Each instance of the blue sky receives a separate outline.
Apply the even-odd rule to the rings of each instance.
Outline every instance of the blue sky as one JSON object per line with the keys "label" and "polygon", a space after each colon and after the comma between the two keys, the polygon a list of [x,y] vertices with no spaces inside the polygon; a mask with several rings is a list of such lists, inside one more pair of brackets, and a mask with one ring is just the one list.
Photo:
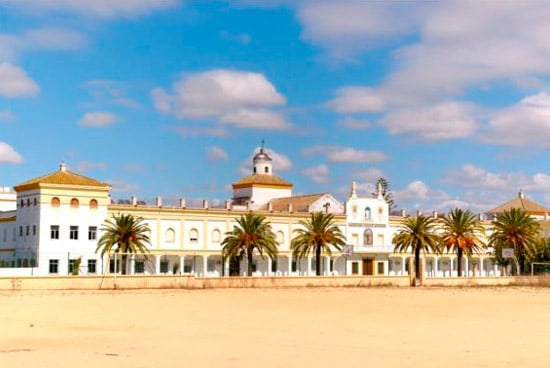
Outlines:
{"label": "blue sky", "polygon": [[55,170],[63,159],[72,170],[112,184],[114,198],[127,198],[132,195],[150,202],[157,194],[168,200],[178,198],[223,200],[231,197],[230,184],[251,172],[250,159],[263,140],[274,158],[274,173],[294,183],[294,194],[330,192],[343,201],[354,179],[363,193],[370,193],[377,178],[387,177],[399,208],[444,211],[457,206],[483,212],[514,197],[520,189],[537,202],[550,206],[550,42],[550,8],[543,2],[480,2],[456,1],[434,2],[302,1],[242,1],[114,0],[78,1],[0,0],[0,185],[9,186]]}

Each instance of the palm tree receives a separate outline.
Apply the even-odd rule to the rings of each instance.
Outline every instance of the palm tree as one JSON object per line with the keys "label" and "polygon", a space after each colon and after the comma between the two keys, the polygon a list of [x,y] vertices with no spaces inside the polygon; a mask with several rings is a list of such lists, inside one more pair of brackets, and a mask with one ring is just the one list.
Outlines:
{"label": "palm tree", "polygon": [[462,259],[465,254],[469,259],[474,252],[478,251],[486,245],[480,237],[484,235],[484,229],[480,220],[476,219],[476,215],[469,210],[465,211],[456,207],[443,219],[442,226],[442,232],[441,236],[442,244],[448,251],[456,251],[457,255],[457,271],[458,277],[462,277]]}
{"label": "palm tree", "polygon": [[222,242],[222,258],[229,259],[239,258],[245,254],[247,258],[247,275],[252,276],[253,255],[255,250],[264,258],[264,253],[272,259],[276,259],[278,251],[277,247],[276,236],[272,230],[271,226],[264,216],[251,213],[245,215],[241,215],[233,229],[225,234],[226,236]]}
{"label": "palm tree", "polygon": [[421,278],[420,265],[420,253],[423,252],[430,253],[428,252],[440,253],[439,245],[440,241],[439,236],[435,233],[436,221],[433,217],[426,217],[421,215],[416,217],[409,217],[403,222],[402,227],[393,237],[392,242],[395,244],[394,251],[401,253],[410,251],[414,254],[415,264],[415,280]]}
{"label": "palm tree", "polygon": [[522,209],[518,208],[511,208],[495,216],[497,217],[492,221],[493,231],[489,239],[489,245],[496,249],[508,248],[513,248],[518,262],[519,268],[518,272],[521,274],[525,266],[526,257],[534,246],[538,238],[540,226],[533,218]]}
{"label": "palm tree", "polygon": [[291,248],[294,257],[299,258],[306,257],[313,252],[315,253],[316,274],[318,277],[321,273],[321,254],[324,250],[330,257],[331,253],[331,246],[340,251],[345,243],[345,236],[338,227],[334,223],[334,215],[321,212],[313,212],[307,221],[303,220],[298,223],[303,227],[295,230],[296,235],[291,242]]}
{"label": "palm tree", "polygon": [[134,216],[129,214],[121,214],[117,215],[113,215],[111,219],[106,220],[102,228],[103,234],[98,241],[96,252],[101,251],[101,255],[109,254],[113,252],[121,254],[121,273],[126,275],[128,255],[131,253],[140,253],[145,255],[150,252],[147,247],[150,243],[148,234],[150,230],[147,224],[143,223],[143,218]]}

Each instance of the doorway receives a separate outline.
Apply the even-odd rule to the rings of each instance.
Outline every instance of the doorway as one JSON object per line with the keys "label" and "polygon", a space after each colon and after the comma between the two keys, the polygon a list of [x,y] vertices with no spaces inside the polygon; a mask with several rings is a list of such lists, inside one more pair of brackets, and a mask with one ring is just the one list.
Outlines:
{"label": "doorway", "polygon": [[362,267],[363,275],[370,276],[374,275],[373,268],[373,259],[369,258],[367,258],[362,260]]}

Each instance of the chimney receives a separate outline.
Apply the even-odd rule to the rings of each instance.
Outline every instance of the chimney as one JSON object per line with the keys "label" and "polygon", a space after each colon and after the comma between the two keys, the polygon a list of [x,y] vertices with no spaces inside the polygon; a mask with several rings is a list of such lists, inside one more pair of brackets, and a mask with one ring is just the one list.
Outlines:
{"label": "chimney", "polygon": [[204,209],[208,209],[209,207],[208,200],[203,200],[203,207]]}
{"label": "chimney", "polygon": [[155,201],[156,206],[158,207],[162,207],[162,200],[161,196],[156,196]]}
{"label": "chimney", "polygon": [[288,212],[291,213],[293,212],[293,207],[292,203],[289,203],[288,206]]}
{"label": "chimney", "polygon": [[131,199],[131,203],[133,206],[137,206],[137,198],[134,196],[132,196]]}
{"label": "chimney", "polygon": [[225,203],[225,209],[229,211],[230,210],[232,209],[232,202],[230,200],[226,200]]}
{"label": "chimney", "polygon": [[186,208],[186,200],[184,198],[180,198],[179,203],[180,208]]}
{"label": "chimney", "polygon": [[438,217],[438,212],[434,210],[433,213],[433,218],[437,219]]}
{"label": "chimney", "polygon": [[268,210],[269,212],[273,212],[273,207],[272,202],[269,202],[268,205]]}

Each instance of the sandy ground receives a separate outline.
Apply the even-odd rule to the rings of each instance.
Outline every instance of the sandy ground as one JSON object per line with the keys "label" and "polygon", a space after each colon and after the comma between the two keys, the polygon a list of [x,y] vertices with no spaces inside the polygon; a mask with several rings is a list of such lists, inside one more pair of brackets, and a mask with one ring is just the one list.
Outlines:
{"label": "sandy ground", "polygon": [[443,289],[355,288],[325,289],[306,288],[302,289],[252,289],[66,292],[0,292],[0,367],[229,367],[550,367],[550,289],[514,288]]}

